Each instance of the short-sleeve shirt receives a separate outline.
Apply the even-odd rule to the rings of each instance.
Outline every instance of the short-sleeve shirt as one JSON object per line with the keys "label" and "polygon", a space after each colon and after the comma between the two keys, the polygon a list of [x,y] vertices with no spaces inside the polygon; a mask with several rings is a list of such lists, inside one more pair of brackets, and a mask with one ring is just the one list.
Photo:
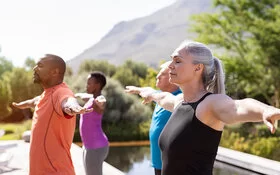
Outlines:
{"label": "short-sleeve shirt", "polygon": [[41,95],[38,103],[35,108],[32,124],[30,146],[30,162],[29,175],[44,175],[48,174],[55,175],[74,175],[75,173],[70,153],[70,150],[73,139],[76,121],[76,117],[72,117],[64,114],[61,105],[63,100],[69,97],[73,97],[73,93],[67,86],[64,82],[56,86],[44,90],[44,91]]}

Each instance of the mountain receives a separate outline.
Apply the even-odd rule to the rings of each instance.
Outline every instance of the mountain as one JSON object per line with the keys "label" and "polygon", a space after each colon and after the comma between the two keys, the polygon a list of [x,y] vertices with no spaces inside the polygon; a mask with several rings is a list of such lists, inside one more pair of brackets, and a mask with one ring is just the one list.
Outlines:
{"label": "mountain", "polygon": [[177,0],[175,3],[156,12],[148,16],[128,21],[123,21],[117,24],[97,43],[72,59],[67,62],[67,65],[71,67],[76,74],[80,65],[84,60],[89,59],[107,60],[111,63],[116,65],[121,64],[128,59],[143,62],[151,66],[157,67],[160,61],[170,59],[170,56],[174,49],[185,39],[194,39],[194,35],[187,30],[191,22],[189,18],[192,15],[211,11],[212,0]]}

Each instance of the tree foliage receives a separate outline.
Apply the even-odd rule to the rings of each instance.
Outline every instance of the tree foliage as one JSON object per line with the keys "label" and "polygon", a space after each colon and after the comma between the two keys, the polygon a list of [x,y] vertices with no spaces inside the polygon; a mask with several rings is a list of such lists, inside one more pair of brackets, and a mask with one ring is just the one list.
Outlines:
{"label": "tree foliage", "polygon": [[148,68],[147,70],[147,74],[145,78],[146,79],[140,78],[139,82],[141,87],[149,87],[156,88],[156,77],[158,73],[158,71],[157,71],[153,68]]}
{"label": "tree foliage", "polygon": [[140,62],[136,62],[131,60],[126,60],[126,62],[122,65],[119,66],[116,72],[113,76],[113,78],[119,81],[124,87],[128,85],[140,86],[140,81],[141,79],[145,79],[147,74],[148,68],[149,67],[145,64]]}
{"label": "tree foliage", "polygon": [[10,80],[6,73],[10,72],[13,68],[13,65],[11,61],[9,61],[4,57],[0,57],[0,119],[1,119],[5,118],[11,114],[12,110],[9,105],[9,101],[12,99],[11,95],[12,93],[10,87]]}
{"label": "tree foliage", "polygon": [[112,78],[120,82],[123,87],[127,86],[128,85],[132,85],[139,86],[139,77],[137,75],[133,74],[133,71],[131,69],[123,67],[120,67],[116,73],[112,76]]}
{"label": "tree foliage", "polygon": [[214,5],[217,11],[215,13],[198,15],[193,18],[195,21],[191,29],[198,34],[197,40],[208,44],[213,47],[218,56],[224,61],[226,72],[227,90],[229,94],[238,96],[243,93],[252,97],[259,95],[263,97],[268,102],[279,107],[280,79],[279,80],[280,72],[279,68],[280,64],[280,42],[279,38],[280,34],[280,0],[261,0],[257,1],[245,0],[214,0]]}
{"label": "tree foliage", "polygon": [[9,82],[10,81],[8,77],[7,78],[6,73],[5,73],[1,75],[0,82],[0,119],[3,119],[10,115],[12,111],[9,105],[9,101],[11,100],[11,94],[12,94]]}
{"label": "tree foliage", "polygon": [[25,65],[24,63],[25,67],[26,68],[29,70],[32,70],[35,66],[36,65],[36,61],[33,59],[29,57],[25,60]]}
{"label": "tree foliage", "polygon": [[115,74],[116,70],[116,69],[115,65],[113,65],[104,60],[86,60],[80,65],[79,72],[80,73],[86,72],[89,73],[95,71],[100,71],[104,73],[106,75],[110,77],[114,74]]}
{"label": "tree foliage", "polygon": [[13,101],[19,102],[22,101],[32,98],[41,94],[43,91],[40,85],[38,84],[34,84],[33,81],[33,73],[32,71],[28,71],[23,68],[15,68],[8,74],[10,81],[10,85],[12,93],[12,97]]}
{"label": "tree foliage", "polygon": [[130,60],[126,60],[124,64],[121,67],[128,69],[131,69],[133,74],[134,75],[135,75],[141,78],[145,78],[147,73],[148,66],[145,64],[141,62],[137,62]]}
{"label": "tree foliage", "polygon": [[137,123],[145,121],[149,119],[152,114],[152,113],[151,109],[147,106],[141,104],[141,100],[134,95],[128,94],[124,92],[124,89],[121,84],[117,81],[112,79],[107,79],[109,80],[107,85],[105,86],[104,91],[104,96],[105,94],[107,100],[106,109],[104,115],[104,120],[108,122],[114,123],[123,122],[128,122]]}
{"label": "tree foliage", "polygon": [[0,57],[0,78],[1,76],[4,72],[11,71],[13,67],[13,65],[11,61],[9,61],[4,57]]}

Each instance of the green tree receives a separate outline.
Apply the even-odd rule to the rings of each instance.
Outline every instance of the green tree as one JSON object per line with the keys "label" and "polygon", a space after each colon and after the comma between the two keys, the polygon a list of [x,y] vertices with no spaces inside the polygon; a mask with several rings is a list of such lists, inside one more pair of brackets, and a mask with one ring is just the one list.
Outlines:
{"label": "green tree", "polygon": [[131,60],[126,60],[124,64],[121,67],[132,70],[133,75],[135,75],[141,78],[145,78],[147,74],[148,66],[145,64],[140,62],[136,62]]}
{"label": "green tree", "polygon": [[66,67],[65,76],[72,76],[73,74],[73,69],[72,71],[71,67],[68,66]]}
{"label": "green tree", "polygon": [[128,85],[132,85],[139,86],[139,77],[137,75],[133,74],[132,70],[128,68],[124,67],[121,66],[116,72],[113,76],[112,78],[119,81],[123,86],[124,87]]}
{"label": "green tree", "polygon": [[15,68],[8,74],[10,81],[10,86],[12,93],[12,100],[18,102],[26,100],[32,98],[41,94],[42,93],[42,89],[40,85],[38,84],[34,84],[32,79],[33,75],[33,73],[30,69],[30,71],[28,71],[23,68]]}
{"label": "green tree", "polygon": [[13,67],[13,65],[11,61],[9,61],[4,57],[0,57],[0,78],[2,74],[7,71],[11,71]]}
{"label": "green tree", "polygon": [[13,65],[11,61],[9,61],[4,57],[0,57],[0,120],[3,119],[11,114],[12,110],[9,105],[9,101],[11,100],[11,96],[12,92],[11,91],[9,82],[10,82],[8,77],[7,74],[9,72],[13,69]]}
{"label": "green tree", "polygon": [[122,65],[119,66],[116,72],[113,76],[113,78],[119,81],[123,86],[130,85],[140,86],[140,81],[141,79],[145,79],[148,72],[148,67],[147,65],[143,63],[137,62],[130,60],[126,60],[126,62]]}
{"label": "green tree", "polygon": [[258,95],[262,96],[266,101],[273,105],[279,106],[280,82],[279,75],[280,77],[280,42],[279,38],[280,34],[280,0],[261,0],[257,1],[247,0],[214,0],[214,5],[217,9],[216,13],[199,15],[194,17],[195,22],[192,27],[192,30],[198,34],[197,40],[210,45],[218,54],[217,54],[224,62],[226,71],[227,89],[230,95],[238,95],[245,93],[246,95],[254,97]]}
{"label": "green tree", "polygon": [[104,119],[105,121],[113,123],[124,122],[141,123],[139,122],[147,121],[150,117],[152,113],[151,114],[151,109],[147,106],[141,104],[141,100],[134,95],[128,94],[124,92],[124,89],[121,84],[117,81],[113,79],[108,79],[108,84],[105,86],[104,91],[104,96],[105,94],[107,100],[106,109],[104,115]]}
{"label": "green tree", "polygon": [[116,67],[108,62],[109,61],[99,60],[86,60],[80,65],[79,72],[80,73],[85,72],[89,73],[95,71],[100,71],[107,75],[107,76],[111,77],[116,71]]}
{"label": "green tree", "polygon": [[142,79],[141,77],[140,82],[140,86],[143,87],[151,87],[156,88],[156,78],[158,71],[153,68],[148,68],[146,77],[144,78],[146,79]]}
{"label": "green tree", "polygon": [[[66,75],[64,79],[64,80],[73,91],[75,93],[86,92],[86,88],[87,78],[89,74],[89,72],[83,72],[76,75],[72,76],[71,76],[67,74]],[[74,80],[76,81],[73,81]]]}
{"label": "green tree", "polygon": [[34,66],[35,68],[36,63],[37,62],[33,59],[29,57],[27,59],[26,57],[25,63],[25,67],[30,70],[33,70]]}
{"label": "green tree", "polygon": [[6,73],[2,74],[0,80],[0,120],[5,118],[10,115],[12,111],[9,105],[9,101],[11,100],[11,91],[9,81],[9,79],[7,75],[7,71]]}

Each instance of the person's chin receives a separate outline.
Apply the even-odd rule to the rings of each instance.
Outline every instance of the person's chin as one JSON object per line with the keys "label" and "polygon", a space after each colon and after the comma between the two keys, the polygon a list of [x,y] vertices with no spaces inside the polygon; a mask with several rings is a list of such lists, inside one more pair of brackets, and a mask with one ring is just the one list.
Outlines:
{"label": "person's chin", "polygon": [[169,82],[173,84],[176,84],[176,82],[175,78],[170,77]]}
{"label": "person's chin", "polygon": [[39,84],[41,81],[37,79],[33,78],[33,83]]}
{"label": "person's chin", "polygon": [[160,88],[160,84],[158,83],[156,83],[156,87],[159,88]]}

